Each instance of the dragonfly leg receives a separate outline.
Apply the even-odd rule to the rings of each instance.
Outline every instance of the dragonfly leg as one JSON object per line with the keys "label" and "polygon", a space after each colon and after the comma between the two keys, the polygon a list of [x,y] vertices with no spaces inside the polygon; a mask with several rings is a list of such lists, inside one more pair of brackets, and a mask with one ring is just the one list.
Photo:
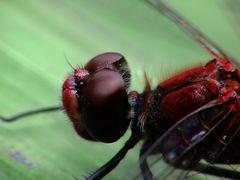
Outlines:
{"label": "dragonfly leg", "polygon": [[60,106],[56,106],[54,107],[40,108],[38,109],[26,111],[18,114],[13,115],[9,117],[6,117],[0,116],[0,123],[1,121],[4,122],[12,122],[24,117],[25,117],[38,114],[43,113],[57,111],[64,109]]}
{"label": "dragonfly leg", "polygon": [[201,163],[198,163],[197,165],[187,169],[185,168],[181,168],[180,166],[180,169],[187,170],[195,171],[201,173],[209,175],[216,176],[224,178],[235,179],[240,179],[240,172],[236,171],[237,170],[228,169],[220,167],[215,166],[213,165],[209,165]]}
{"label": "dragonfly leg", "polygon": [[[147,161],[147,156],[149,155],[146,155],[146,151],[148,150],[149,146],[147,143],[144,143],[140,150],[139,159],[139,164],[141,172],[142,175],[144,180],[151,180],[153,179],[153,175],[150,169]],[[145,158],[141,158],[144,156],[146,156]]]}
{"label": "dragonfly leg", "polygon": [[135,146],[139,141],[141,138],[142,137],[137,134],[132,134],[128,140],[125,144],[114,157],[101,167],[93,173],[89,175],[89,176],[84,179],[89,180],[95,180],[103,178],[106,175],[114,169],[125,156],[129,150]]}

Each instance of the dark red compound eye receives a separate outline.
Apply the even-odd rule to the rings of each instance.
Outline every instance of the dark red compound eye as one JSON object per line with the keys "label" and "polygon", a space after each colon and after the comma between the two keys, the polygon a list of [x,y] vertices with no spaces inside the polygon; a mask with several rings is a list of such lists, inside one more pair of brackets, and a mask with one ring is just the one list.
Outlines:
{"label": "dark red compound eye", "polygon": [[131,107],[128,104],[128,98],[123,79],[118,72],[113,71],[108,69],[99,71],[92,76],[89,80],[86,86],[84,95],[82,103],[83,112],[83,120],[84,118],[86,128],[92,136],[100,141],[105,142],[113,142],[117,140],[124,134],[127,129],[129,125],[128,113]]}
{"label": "dark red compound eye", "polygon": [[85,70],[86,68],[90,74],[94,73],[103,69],[111,69],[120,73],[125,83],[126,90],[127,89],[128,89],[130,85],[130,77],[131,77],[129,68],[127,62],[124,57],[124,56],[118,53],[112,52],[107,52],[109,53],[104,53],[96,56],[89,61],[85,66]]}
{"label": "dark red compound eye", "polygon": [[118,140],[126,131],[129,125],[130,121],[128,117],[128,114],[130,110],[130,106],[128,102],[127,88],[129,87],[130,78],[130,74],[127,63],[124,57],[117,53],[106,53],[99,55],[90,60],[84,68],[79,68],[74,70],[74,74],[66,79],[63,85],[62,94],[63,105],[66,112],[73,124],[75,129],[80,136],[88,140],[99,141],[109,143]]}

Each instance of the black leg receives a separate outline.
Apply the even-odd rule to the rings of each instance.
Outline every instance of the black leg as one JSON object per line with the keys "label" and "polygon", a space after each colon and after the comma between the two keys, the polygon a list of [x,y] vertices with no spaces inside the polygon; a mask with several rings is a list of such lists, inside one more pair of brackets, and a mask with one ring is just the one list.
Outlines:
{"label": "black leg", "polygon": [[125,156],[129,149],[133,148],[139,141],[142,138],[138,135],[134,134],[133,133],[125,144],[115,156],[109,161],[104,165],[101,167],[96,171],[89,176],[85,178],[87,179],[85,180],[97,180],[102,178],[103,177],[115,168],[119,163]]}
{"label": "black leg", "polygon": [[234,170],[218,167],[205,164],[199,163],[198,162],[197,166],[192,167],[188,169],[184,169],[187,170],[195,171],[197,172],[210,175],[215,176],[217,176],[223,178],[236,179],[240,179],[240,172]]}
{"label": "black leg", "polygon": [[[145,153],[147,150],[149,146],[147,143],[144,143],[142,147],[141,148],[139,158],[139,164],[141,172],[142,175],[144,180],[152,180],[153,178],[153,176],[148,164],[147,159],[148,154],[147,156]],[[141,157],[146,156],[143,158]]]}
{"label": "black leg", "polygon": [[62,110],[64,108],[60,106],[55,106],[57,107],[52,107],[37,109],[28,111],[14,115],[10,117],[6,117],[8,118],[0,116],[0,121],[7,122],[12,122],[21,118],[28,116],[34,115],[36,114],[49,112]]}

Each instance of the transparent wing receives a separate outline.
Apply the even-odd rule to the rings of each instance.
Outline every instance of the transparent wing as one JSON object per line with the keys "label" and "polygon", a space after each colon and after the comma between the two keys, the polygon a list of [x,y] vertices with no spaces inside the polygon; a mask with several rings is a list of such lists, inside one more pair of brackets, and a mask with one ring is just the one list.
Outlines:
{"label": "transparent wing", "polygon": [[226,16],[228,19],[230,23],[230,25],[232,28],[235,34],[239,37],[240,35],[239,26],[240,28],[240,14],[239,10],[240,6],[240,1],[238,0],[234,0],[224,1],[225,0],[221,1],[221,6],[224,7]]}

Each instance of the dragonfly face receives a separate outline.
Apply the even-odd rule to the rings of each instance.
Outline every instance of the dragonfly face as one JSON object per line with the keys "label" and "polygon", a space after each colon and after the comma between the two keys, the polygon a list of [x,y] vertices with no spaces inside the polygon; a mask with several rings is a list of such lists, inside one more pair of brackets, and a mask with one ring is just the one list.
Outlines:
{"label": "dragonfly face", "polygon": [[120,138],[126,131],[130,122],[128,115],[130,108],[127,96],[127,89],[129,85],[130,74],[127,63],[124,57],[117,53],[105,53],[95,57],[88,62],[84,68],[75,69],[73,75],[67,78],[63,84],[62,93],[63,106],[66,112],[73,124],[78,134],[82,137],[89,140],[105,142],[106,143],[114,142]]}

